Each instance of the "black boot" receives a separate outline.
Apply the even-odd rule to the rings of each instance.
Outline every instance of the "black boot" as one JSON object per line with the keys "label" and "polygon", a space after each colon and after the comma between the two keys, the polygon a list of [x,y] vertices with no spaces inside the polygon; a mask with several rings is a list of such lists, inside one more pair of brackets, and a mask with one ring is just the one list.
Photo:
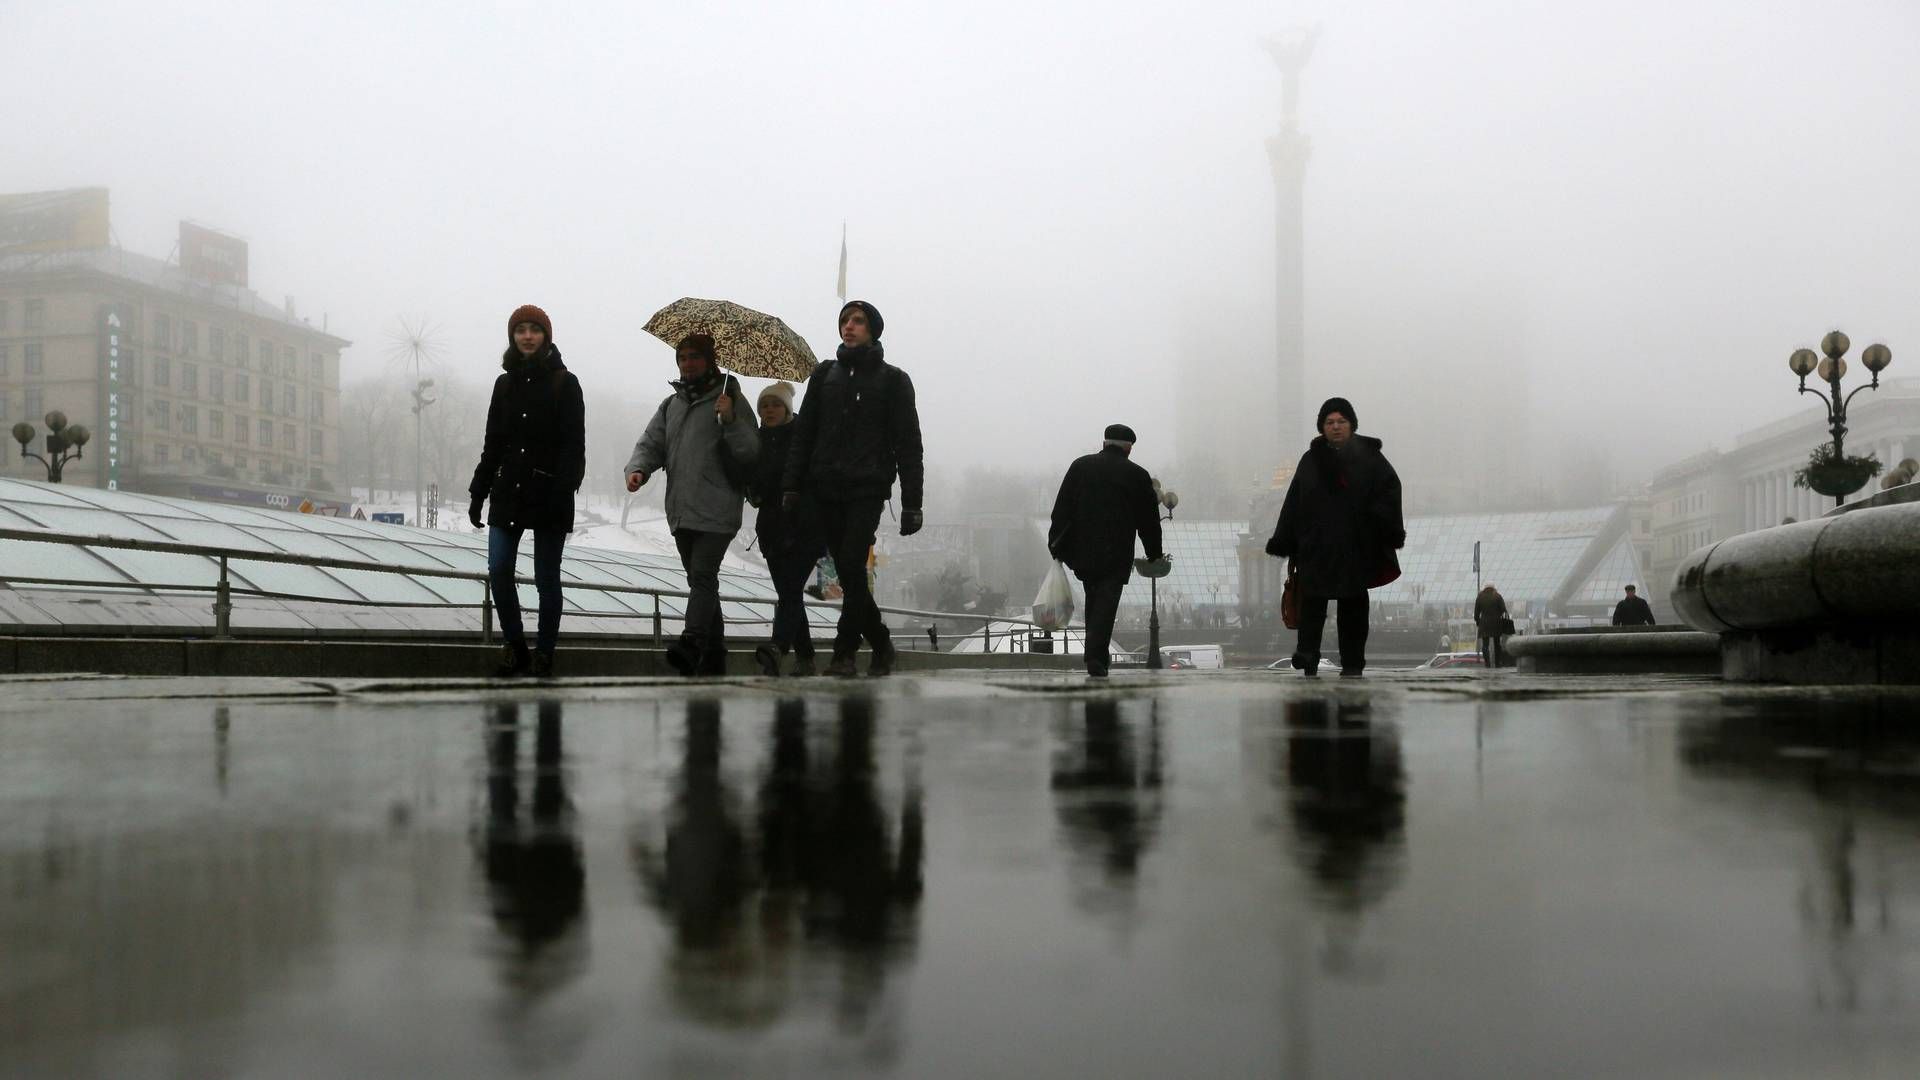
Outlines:
{"label": "black boot", "polygon": [[727,672],[726,665],[727,651],[722,640],[715,639],[700,652],[696,673],[703,676],[725,676]]}
{"label": "black boot", "polygon": [[685,677],[691,677],[698,673],[700,659],[700,650],[691,635],[683,635],[667,646],[664,657],[676,673]]}
{"label": "black boot", "polygon": [[868,673],[869,677],[887,677],[893,672],[897,651],[890,640],[883,640],[873,647],[869,663]]}
{"label": "black boot", "polygon": [[516,678],[528,673],[532,664],[528,648],[524,642],[505,644],[492,673],[495,678]]}
{"label": "black boot", "polygon": [[836,653],[825,670],[825,674],[832,677],[849,678],[857,676],[857,671],[854,654],[842,654]]}
{"label": "black boot", "polygon": [[532,660],[531,673],[533,677],[541,679],[549,679],[554,677],[554,654],[550,651],[535,651]]}
{"label": "black boot", "polygon": [[778,677],[780,667],[780,653],[771,643],[756,647],[754,657],[761,674],[766,677]]}

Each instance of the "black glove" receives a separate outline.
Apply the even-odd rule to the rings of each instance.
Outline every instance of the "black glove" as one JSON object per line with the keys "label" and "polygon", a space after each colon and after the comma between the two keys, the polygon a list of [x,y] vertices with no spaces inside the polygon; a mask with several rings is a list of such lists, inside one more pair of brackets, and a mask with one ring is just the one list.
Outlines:
{"label": "black glove", "polygon": [[1404,547],[1406,539],[1406,534],[1404,530],[1395,530],[1389,537],[1391,547],[1396,550]]}
{"label": "black glove", "polygon": [[471,522],[476,529],[485,528],[482,516],[482,503],[477,500],[470,502],[469,509],[469,518]]}
{"label": "black glove", "polygon": [[799,493],[795,492],[784,492],[781,497],[781,506],[783,510],[791,512],[797,507],[800,497]]}
{"label": "black glove", "polygon": [[1284,558],[1287,553],[1280,549],[1277,538],[1272,538],[1266,543],[1264,551],[1269,557]]}
{"label": "black glove", "polygon": [[924,523],[924,515],[921,509],[908,509],[903,511],[900,522],[900,535],[904,537],[912,535],[920,531]]}

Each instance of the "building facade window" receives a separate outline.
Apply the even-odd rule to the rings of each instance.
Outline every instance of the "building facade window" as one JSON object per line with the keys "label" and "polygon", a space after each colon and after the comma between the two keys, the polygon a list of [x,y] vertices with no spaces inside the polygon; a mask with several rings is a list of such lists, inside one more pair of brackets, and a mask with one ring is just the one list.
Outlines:
{"label": "building facade window", "polygon": [[262,339],[258,344],[258,350],[259,370],[263,373],[271,372],[274,353],[274,347],[272,343]]}
{"label": "building facade window", "polygon": [[154,448],[154,460],[157,465],[166,465],[169,461],[169,447],[165,444],[156,444]]}
{"label": "building facade window", "polygon": [[283,451],[290,453],[297,452],[297,428],[290,424],[283,424],[281,447]]}
{"label": "building facade window", "polygon": [[187,395],[197,395],[199,382],[198,375],[198,365],[183,362],[181,369],[180,391]]}
{"label": "building facade window", "polygon": [[236,372],[234,376],[234,401],[243,405],[250,400],[249,376],[244,372]]}
{"label": "building facade window", "polygon": [[184,406],[181,410],[181,418],[180,429],[183,434],[198,435],[199,431],[198,418],[198,409],[194,406]]}
{"label": "building facade window", "polygon": [[298,353],[296,347],[289,345],[283,348],[283,374],[289,378],[298,378]]}
{"label": "building facade window", "polygon": [[225,371],[218,369],[210,369],[208,373],[208,397],[217,402],[225,400]]}
{"label": "building facade window", "polygon": [[236,333],[234,337],[234,364],[243,369],[247,367],[249,362],[249,340],[246,334]]}
{"label": "building facade window", "polygon": [[318,393],[309,393],[309,419],[315,422],[325,422],[324,396]]}
{"label": "building facade window", "polygon": [[310,455],[316,457],[324,456],[324,432],[319,429],[310,429]]}
{"label": "building facade window", "polygon": [[258,442],[261,447],[271,449],[273,445],[273,432],[272,421],[261,418],[258,422]]}
{"label": "building facade window", "polygon": [[[250,429],[247,418],[243,416],[236,416],[234,426],[234,441],[239,445],[248,445]],[[236,465],[243,468],[245,463],[244,457],[236,455]]]}
{"label": "building facade window", "polygon": [[45,301],[41,299],[26,299],[23,305],[23,329],[27,332],[35,332],[45,330]]}
{"label": "building facade window", "polygon": [[297,415],[297,386],[288,383],[283,389],[282,411],[283,415],[291,417]]}
{"label": "building facade window", "polygon": [[171,387],[171,360],[167,357],[154,357],[150,365],[151,385],[155,387]]}
{"label": "building facade window", "polygon": [[0,342],[0,377],[4,377],[8,376],[10,367],[10,346],[8,343]]}
{"label": "building facade window", "polygon": [[162,399],[154,399],[152,409],[155,430],[163,432],[170,430],[171,420],[171,403]]}
{"label": "building facade window", "polygon": [[173,347],[172,336],[172,322],[170,316],[163,314],[155,314],[153,322],[152,345],[157,349],[171,352]]}
{"label": "building facade window", "polygon": [[199,347],[198,324],[191,320],[183,320],[181,326],[181,352],[188,355],[197,355]]}
{"label": "building facade window", "polygon": [[313,382],[319,383],[324,381],[325,360],[321,354],[316,353],[311,356],[310,365],[310,376]]}
{"label": "building facade window", "polygon": [[213,439],[224,439],[225,435],[224,428],[224,414],[218,410],[208,410],[208,436]]}
{"label": "building facade window", "polygon": [[209,356],[216,361],[224,361],[226,349],[226,333],[224,329],[219,327],[209,327],[208,334]]}
{"label": "building facade window", "polygon": [[[10,395],[5,388],[0,388],[0,422],[5,422],[8,418],[8,404]],[[0,437],[0,445],[4,445],[7,440]]]}
{"label": "building facade window", "polygon": [[198,458],[198,451],[196,446],[192,445],[188,445],[182,448],[182,459],[186,462],[195,462]]}
{"label": "building facade window", "polygon": [[23,368],[24,374],[30,376],[43,374],[43,344],[34,342],[30,342],[23,345]]}
{"label": "building facade window", "polygon": [[36,420],[42,419],[44,415],[43,389],[36,387],[28,387],[24,395],[24,417]]}

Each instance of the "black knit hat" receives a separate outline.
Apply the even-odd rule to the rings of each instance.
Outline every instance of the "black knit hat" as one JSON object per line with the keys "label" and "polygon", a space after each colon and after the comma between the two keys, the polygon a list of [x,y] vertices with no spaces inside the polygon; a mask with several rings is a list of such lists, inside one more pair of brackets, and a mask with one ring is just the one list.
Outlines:
{"label": "black knit hat", "polygon": [[1324,425],[1327,418],[1330,414],[1337,412],[1345,416],[1354,430],[1358,430],[1357,416],[1351,404],[1347,399],[1340,397],[1332,397],[1322,404],[1319,410],[1316,423],[1316,431],[1324,431]]}
{"label": "black knit hat", "polygon": [[1135,433],[1129,426],[1122,424],[1112,424],[1105,428],[1103,439],[1109,442],[1122,443],[1130,445],[1136,441]]}
{"label": "black knit hat", "polygon": [[878,341],[883,331],[884,321],[877,309],[870,303],[863,300],[854,300],[846,303],[840,311],[836,326],[844,322],[847,311],[853,308],[858,308],[866,314],[871,334],[873,340]]}

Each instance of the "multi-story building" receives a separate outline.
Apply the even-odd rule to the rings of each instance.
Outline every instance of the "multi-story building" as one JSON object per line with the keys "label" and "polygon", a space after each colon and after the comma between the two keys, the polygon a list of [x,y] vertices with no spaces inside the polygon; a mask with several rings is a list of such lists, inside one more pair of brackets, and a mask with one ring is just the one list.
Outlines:
{"label": "multi-story building", "polygon": [[[48,242],[42,232],[21,243],[22,227],[0,229],[0,432],[25,419],[44,431],[43,415],[57,409],[93,433],[81,459],[67,463],[63,480],[71,484],[290,507],[308,499],[323,507],[344,504],[339,396],[340,350],[351,344],[264,300],[245,286],[245,243],[183,223],[179,258],[164,261],[106,245],[104,235]],[[10,440],[0,453],[0,474],[31,477],[43,474]],[[98,198],[104,220],[104,190],[40,196],[43,206]],[[8,216],[8,203],[0,199],[0,219]]]}

